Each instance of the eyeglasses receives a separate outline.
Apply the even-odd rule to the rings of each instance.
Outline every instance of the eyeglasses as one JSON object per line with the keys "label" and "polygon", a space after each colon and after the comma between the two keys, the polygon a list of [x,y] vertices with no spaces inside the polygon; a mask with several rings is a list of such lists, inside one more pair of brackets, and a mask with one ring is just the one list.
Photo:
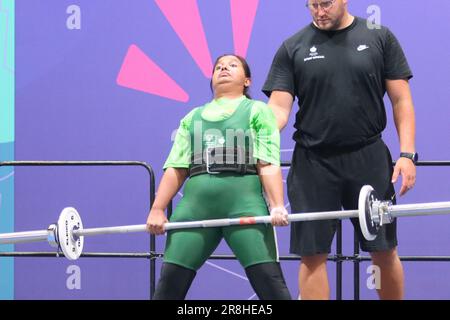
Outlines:
{"label": "eyeglasses", "polygon": [[311,3],[307,2],[305,6],[311,10],[317,11],[319,9],[319,5],[323,10],[329,10],[333,5],[335,1],[336,0],[330,0],[326,1],[316,2]]}

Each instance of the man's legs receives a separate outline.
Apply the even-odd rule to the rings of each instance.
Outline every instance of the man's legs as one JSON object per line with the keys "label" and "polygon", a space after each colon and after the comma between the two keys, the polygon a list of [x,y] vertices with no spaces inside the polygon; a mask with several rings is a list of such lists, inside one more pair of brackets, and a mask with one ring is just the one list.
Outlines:
{"label": "man's legs", "polygon": [[[303,256],[301,266],[300,264],[299,280],[300,296],[302,300],[320,300],[329,299],[330,295],[326,266],[327,255],[323,255]],[[403,268],[396,249],[391,250],[375,252],[370,253],[374,265],[380,268],[381,283],[380,287],[377,291],[381,300],[396,300],[403,299],[404,277],[403,272]]]}
{"label": "man's legs", "polygon": [[[345,162],[349,167],[345,172],[349,173],[348,183],[344,199],[344,209],[355,209],[357,206],[359,190],[365,184],[370,184],[375,190],[380,200],[392,200],[395,205],[395,191],[391,182],[392,170],[392,159],[388,150],[383,141],[380,140],[375,143],[366,147],[355,153],[356,156],[349,155]],[[403,292],[404,278],[402,265],[397,253],[397,239],[396,230],[397,222],[395,219],[392,223],[383,225],[379,231],[375,240],[371,241],[367,241],[362,235],[358,219],[352,219],[352,222],[358,234],[362,250],[370,253],[374,265],[379,267],[381,275],[381,287],[378,291],[379,299],[403,299]]]}
{"label": "man's legs", "polygon": [[380,289],[377,290],[379,295],[380,299],[385,300],[398,300],[403,299],[404,291],[404,281],[403,268],[397,252],[396,248],[387,251],[371,252],[370,254],[372,258],[373,265],[380,267],[381,284]]}
{"label": "man's legs", "polygon": [[326,266],[327,258],[327,254],[317,254],[319,255],[307,256],[303,256],[299,272],[299,280],[300,298],[303,300],[326,300],[330,298],[330,291]]}
{"label": "man's legs", "polygon": [[[342,184],[339,177],[339,164],[334,161],[337,157],[331,152],[326,151],[322,152],[307,150],[296,146],[293,156],[291,168],[287,179],[288,193],[292,213],[298,213],[341,210],[341,204]],[[299,273],[299,290],[301,299],[329,299],[330,293],[326,266],[327,258],[337,226],[337,220],[326,220],[322,221],[315,221],[295,222],[291,223],[291,231],[290,252],[302,256]]]}

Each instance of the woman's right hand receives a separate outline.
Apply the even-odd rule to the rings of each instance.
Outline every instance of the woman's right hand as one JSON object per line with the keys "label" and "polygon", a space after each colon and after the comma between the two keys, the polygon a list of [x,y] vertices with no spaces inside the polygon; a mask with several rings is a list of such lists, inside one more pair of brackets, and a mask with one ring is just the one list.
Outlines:
{"label": "woman's right hand", "polygon": [[168,222],[168,221],[164,212],[164,210],[160,209],[151,209],[146,222],[147,229],[151,234],[160,235],[165,233],[164,226],[164,224]]}

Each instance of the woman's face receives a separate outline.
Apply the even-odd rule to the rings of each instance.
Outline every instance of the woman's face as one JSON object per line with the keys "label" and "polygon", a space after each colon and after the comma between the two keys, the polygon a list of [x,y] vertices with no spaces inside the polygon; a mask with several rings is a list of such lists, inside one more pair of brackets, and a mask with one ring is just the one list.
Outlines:
{"label": "woman's face", "polygon": [[214,68],[212,80],[212,85],[215,92],[222,87],[222,88],[226,86],[228,90],[235,90],[238,92],[243,93],[245,88],[249,86],[251,81],[246,77],[244,68],[240,60],[236,57],[231,55],[227,55],[219,59]]}

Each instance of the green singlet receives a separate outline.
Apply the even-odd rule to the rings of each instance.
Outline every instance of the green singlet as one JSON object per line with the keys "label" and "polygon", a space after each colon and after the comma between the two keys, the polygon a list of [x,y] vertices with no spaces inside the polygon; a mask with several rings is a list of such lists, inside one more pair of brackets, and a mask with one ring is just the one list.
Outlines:
{"label": "green singlet", "polygon": [[[247,132],[249,139],[245,139],[245,148],[251,150],[253,157],[279,166],[279,133],[273,113],[265,104],[242,97],[234,100],[216,100],[202,107],[196,108],[183,119],[170,155],[164,167],[187,168],[190,162],[190,157],[195,148],[195,137],[200,133],[201,148],[227,146],[230,130]],[[170,219],[171,222],[244,217],[268,215],[268,209],[265,201],[259,176],[254,174],[242,175],[235,173],[221,173],[219,174],[201,174],[188,179],[184,187],[183,196]],[[223,237],[244,268],[255,264],[267,262],[276,262],[278,258],[275,231],[271,225],[257,225],[186,229],[168,231],[164,258],[164,262],[176,264],[194,270],[198,270],[218,246]]]}

